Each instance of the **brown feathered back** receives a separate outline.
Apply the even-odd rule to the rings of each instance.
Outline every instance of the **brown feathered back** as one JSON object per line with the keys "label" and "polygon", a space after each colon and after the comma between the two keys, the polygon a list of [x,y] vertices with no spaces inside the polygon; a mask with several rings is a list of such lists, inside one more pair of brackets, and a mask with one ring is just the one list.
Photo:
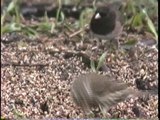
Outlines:
{"label": "brown feathered back", "polygon": [[117,81],[113,78],[109,76],[100,75],[95,73],[87,73],[89,74],[81,75],[76,79],[74,81],[71,88],[71,92],[74,102],[79,106],[85,111],[88,111],[92,109],[90,108],[100,107],[101,110],[108,110],[111,106],[115,105],[119,102],[123,101],[128,97],[136,94],[139,92],[134,92],[136,91],[132,89],[125,83]]}

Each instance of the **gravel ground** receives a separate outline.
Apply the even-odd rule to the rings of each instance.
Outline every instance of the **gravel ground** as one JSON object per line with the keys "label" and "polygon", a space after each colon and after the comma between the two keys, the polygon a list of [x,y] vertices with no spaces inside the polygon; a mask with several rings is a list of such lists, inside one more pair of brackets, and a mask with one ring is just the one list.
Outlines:
{"label": "gravel ground", "polygon": [[[31,41],[27,38],[23,36],[19,35],[10,35],[1,37],[2,40],[1,45],[1,61],[2,65],[1,70],[1,108],[2,106],[1,113],[4,118],[12,119],[25,118],[35,119],[54,118],[83,118],[83,111],[73,103],[72,99],[70,95],[70,87],[75,77],[83,73],[89,72],[92,70],[86,66],[83,62],[81,56],[71,55],[65,52],[65,47],[71,47],[67,45],[62,47],[58,47],[61,45],[46,44],[42,44],[35,40]],[[136,89],[145,90],[152,90],[158,88],[158,52],[156,49],[139,45],[137,45],[131,50],[120,52],[116,55],[112,53],[108,53],[106,59],[106,65],[110,70],[104,73],[113,74],[118,80],[123,81],[128,83]],[[109,118],[133,118],[156,119],[158,116],[158,96],[150,95],[144,98],[133,98],[120,103],[114,106],[108,111],[107,116]],[[98,113],[95,117],[100,118],[102,117],[102,113]],[[75,48],[81,43],[77,43],[73,48],[78,51],[78,48]],[[11,38],[18,41],[9,42]],[[94,54],[95,51],[89,50],[90,53]],[[101,50],[100,54],[104,53]],[[89,47],[90,43],[87,44]]]}
{"label": "gravel ground", "polygon": [[[89,41],[88,35],[83,34],[83,45],[82,42],[82,35],[78,34],[69,39],[68,38],[75,30],[66,30],[63,25],[62,28],[57,30],[51,38],[43,34],[37,39],[30,39],[23,35],[17,33],[13,33],[1,36],[1,102],[1,118],[10,119],[22,119],[26,118],[30,119],[63,118],[84,118],[82,109],[78,107],[74,104],[70,95],[70,87],[74,79],[79,75],[83,73],[91,72],[91,69],[84,59],[83,54],[76,54],[79,52],[85,53],[89,59],[97,60],[105,50],[102,48],[95,49],[95,45],[94,42]],[[129,50],[118,51],[117,53],[113,52],[107,52],[105,68],[100,74],[111,74],[119,80],[129,83],[134,89],[145,90],[152,90],[156,91],[158,88],[158,53],[157,49],[141,45],[137,45]],[[106,113],[106,118],[118,118],[137,119],[135,118],[153,120],[158,119],[158,95],[149,95],[149,96],[129,99],[114,106]],[[141,35],[137,33],[129,36],[133,36],[133,38],[146,41],[145,35],[143,35],[139,38],[134,38]],[[25,0],[28,4],[40,2],[44,2],[41,0]],[[96,118],[102,118],[102,113],[97,112],[94,116]],[[5,1],[1,0],[1,6],[2,8]],[[48,0],[47,3],[53,3],[53,0]],[[119,42],[123,43],[126,36]],[[24,21],[30,25],[30,21]],[[67,24],[73,20],[66,21]],[[86,0],[82,2],[86,4]],[[150,39],[148,35],[146,39]],[[93,119],[93,115],[89,117]],[[88,3],[93,2],[89,0]]]}

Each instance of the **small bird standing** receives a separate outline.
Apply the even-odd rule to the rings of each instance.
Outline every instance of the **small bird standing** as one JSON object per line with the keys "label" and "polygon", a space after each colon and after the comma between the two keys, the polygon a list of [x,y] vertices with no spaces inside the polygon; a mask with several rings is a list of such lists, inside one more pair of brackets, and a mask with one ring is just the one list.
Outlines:
{"label": "small bird standing", "polygon": [[87,73],[89,74],[81,75],[73,82],[71,89],[71,93],[73,100],[76,104],[77,105],[81,107],[85,113],[89,113],[90,112],[92,108],[100,108],[100,109],[104,116],[105,116],[106,112],[111,106],[115,105],[120,102],[125,100],[126,98],[144,94],[143,92],[132,89],[125,83],[120,82],[115,80],[115,79],[110,76],[105,76],[94,73]]}
{"label": "small bird standing", "polygon": [[122,24],[123,20],[123,18],[119,11],[122,6],[122,2],[118,1],[116,2],[110,3],[107,5],[102,5],[98,7],[90,22],[90,29],[93,36],[98,38],[101,39],[109,40],[111,42],[115,42],[118,48],[119,46],[119,37],[121,33],[123,28]]}

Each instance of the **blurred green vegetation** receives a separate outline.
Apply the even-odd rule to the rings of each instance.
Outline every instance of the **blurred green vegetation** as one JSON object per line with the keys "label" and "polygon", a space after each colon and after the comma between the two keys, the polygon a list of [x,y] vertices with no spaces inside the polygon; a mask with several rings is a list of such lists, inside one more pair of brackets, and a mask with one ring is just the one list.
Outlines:
{"label": "blurred green vegetation", "polygon": [[91,64],[90,65],[93,72],[95,72],[99,71],[99,70],[105,63],[106,58],[107,54],[107,52],[104,52],[100,57],[98,61],[97,66],[95,65],[95,61],[91,60]]}
{"label": "blurred green vegetation", "polygon": [[154,36],[157,41],[158,39],[158,33],[157,35],[158,29],[158,25],[157,27],[158,21],[158,4],[156,0],[140,0],[142,1],[137,0],[131,1],[133,0],[127,0],[127,3],[125,7],[124,11],[126,15],[125,22],[125,24],[129,26],[129,29],[135,29],[139,31],[143,30],[144,31],[151,32]]}
{"label": "blurred green vegetation", "polygon": [[[57,15],[54,22],[50,22],[46,15],[44,21],[40,22],[35,25],[36,24],[30,25],[26,25],[24,21],[26,21],[25,20],[19,11],[20,11],[19,6],[22,1],[18,0],[12,0],[9,4],[3,11],[1,15],[1,36],[5,33],[16,32],[21,32],[31,37],[37,37],[39,33],[39,31],[47,33],[48,32],[52,33],[57,27],[65,24],[65,20],[66,18],[64,14],[61,10],[62,4],[72,4],[79,5],[79,7],[82,3],[83,5],[89,3],[93,5],[93,9],[91,8],[86,8],[82,11],[81,12],[80,19],[76,21],[75,22],[74,26],[72,25],[73,29],[78,28],[82,28],[87,24],[89,24],[91,16],[92,16],[95,9],[95,4],[96,2],[100,2],[100,0],[87,0],[89,1],[81,0],[58,0],[57,2],[58,8]],[[130,29],[134,29],[139,31],[141,30],[149,32],[153,34],[156,40],[158,40],[158,33],[157,35],[158,29],[158,5],[157,0],[125,0],[122,2],[126,2],[126,6],[124,6],[123,11],[125,18],[124,26],[127,26],[129,30]],[[110,2],[110,0],[104,0],[105,3]],[[102,3],[103,0],[101,0]],[[115,0],[114,0],[112,1],[117,1]]]}

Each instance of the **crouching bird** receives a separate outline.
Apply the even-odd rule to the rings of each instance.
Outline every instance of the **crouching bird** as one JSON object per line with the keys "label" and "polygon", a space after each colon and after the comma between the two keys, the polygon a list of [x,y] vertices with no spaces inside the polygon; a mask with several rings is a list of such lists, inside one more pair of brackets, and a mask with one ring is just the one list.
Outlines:
{"label": "crouching bird", "polygon": [[136,96],[146,95],[149,93],[140,91],[130,88],[127,83],[125,83],[118,81],[112,77],[110,76],[100,75],[96,73],[87,73],[89,74],[84,74],[75,79],[71,87],[71,93],[73,100],[76,104],[77,105],[81,107],[85,113],[90,113],[92,110],[92,108],[100,108],[100,109],[102,113],[104,117],[105,116],[108,109],[112,106],[117,104],[118,103],[123,101],[128,98]]}

